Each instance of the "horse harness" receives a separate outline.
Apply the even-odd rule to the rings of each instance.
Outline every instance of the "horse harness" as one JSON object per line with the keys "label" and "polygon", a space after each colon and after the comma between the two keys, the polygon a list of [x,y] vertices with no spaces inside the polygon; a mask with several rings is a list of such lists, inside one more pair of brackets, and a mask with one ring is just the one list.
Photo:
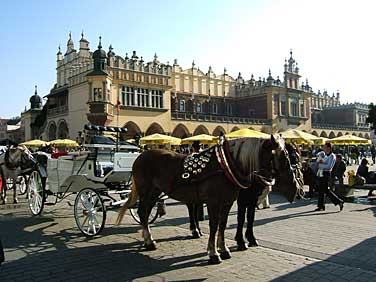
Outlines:
{"label": "horse harness", "polygon": [[[248,175],[243,175],[236,166],[229,149],[228,143],[226,140],[223,144],[219,144],[199,153],[188,155],[183,162],[183,169],[179,183],[191,183],[203,181],[205,179],[216,174],[220,174],[224,173],[227,179],[236,186],[245,189],[250,188],[254,182],[254,177],[256,177],[266,186],[270,186],[274,184],[274,180],[261,175],[259,171],[255,171]],[[217,163],[213,163],[216,159]]]}

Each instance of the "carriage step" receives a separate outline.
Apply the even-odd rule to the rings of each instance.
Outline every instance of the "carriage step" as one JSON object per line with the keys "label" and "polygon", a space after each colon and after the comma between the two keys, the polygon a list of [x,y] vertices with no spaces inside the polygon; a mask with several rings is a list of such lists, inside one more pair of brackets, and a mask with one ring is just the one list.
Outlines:
{"label": "carriage step", "polygon": [[52,206],[56,204],[53,202],[45,202],[44,205],[48,206]]}

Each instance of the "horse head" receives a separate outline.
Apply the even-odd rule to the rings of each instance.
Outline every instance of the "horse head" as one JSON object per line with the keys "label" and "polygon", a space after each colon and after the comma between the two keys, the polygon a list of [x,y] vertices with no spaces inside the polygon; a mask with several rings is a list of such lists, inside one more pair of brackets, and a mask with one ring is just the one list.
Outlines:
{"label": "horse head", "polygon": [[21,145],[16,147],[14,146],[10,147],[6,153],[5,159],[6,165],[10,168],[14,168],[21,167],[22,169],[31,167],[33,162],[35,162],[33,157],[30,151],[24,146]]}
{"label": "horse head", "polygon": [[279,136],[273,136],[272,134],[270,141],[272,147],[274,147],[273,156],[274,154],[273,163],[273,167],[276,180],[275,188],[284,195],[289,202],[293,202],[297,195],[301,196],[304,195],[302,177],[301,167],[300,162],[300,157],[297,151],[297,148],[290,144],[286,144],[283,138]]}

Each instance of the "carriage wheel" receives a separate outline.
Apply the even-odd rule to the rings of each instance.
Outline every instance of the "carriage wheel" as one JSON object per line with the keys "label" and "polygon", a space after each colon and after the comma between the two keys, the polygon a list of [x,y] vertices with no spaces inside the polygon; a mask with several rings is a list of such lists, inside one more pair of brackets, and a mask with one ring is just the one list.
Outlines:
{"label": "carriage wheel", "polygon": [[[154,223],[158,216],[158,202],[157,202],[152,209],[148,219],[148,223],[150,224]],[[130,213],[133,218],[137,223],[141,224],[141,221],[137,212],[139,205],[139,201],[137,201],[135,205],[131,208],[130,209]]]}
{"label": "carriage wheel", "polygon": [[89,237],[99,234],[102,230],[105,224],[106,216],[106,210],[103,201],[98,192],[93,189],[89,188],[85,188],[79,192],[75,200],[74,211],[75,220],[78,227],[83,234]]}
{"label": "carriage wheel", "polygon": [[19,188],[19,195],[23,195],[27,192],[28,184],[26,176],[19,176],[17,179],[17,184]]}
{"label": "carriage wheel", "polygon": [[35,170],[33,170],[29,178],[28,185],[29,190],[28,188],[27,190],[28,194],[28,202],[29,208],[33,215],[38,215],[42,212],[44,205],[45,200],[44,193],[44,185],[43,180],[39,172]]}

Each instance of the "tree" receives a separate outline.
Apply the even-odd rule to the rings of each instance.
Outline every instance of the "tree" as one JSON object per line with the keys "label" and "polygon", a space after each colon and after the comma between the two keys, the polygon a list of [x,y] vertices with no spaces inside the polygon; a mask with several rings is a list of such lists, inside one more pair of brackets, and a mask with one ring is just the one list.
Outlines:
{"label": "tree", "polygon": [[375,105],[372,103],[370,103],[369,108],[368,116],[366,120],[366,122],[371,124],[371,128],[376,134],[376,105]]}

